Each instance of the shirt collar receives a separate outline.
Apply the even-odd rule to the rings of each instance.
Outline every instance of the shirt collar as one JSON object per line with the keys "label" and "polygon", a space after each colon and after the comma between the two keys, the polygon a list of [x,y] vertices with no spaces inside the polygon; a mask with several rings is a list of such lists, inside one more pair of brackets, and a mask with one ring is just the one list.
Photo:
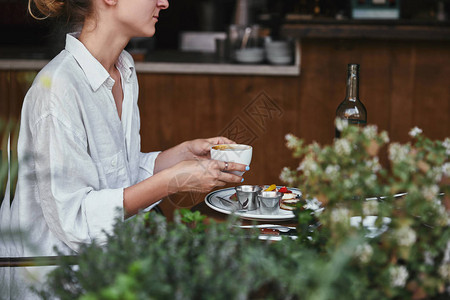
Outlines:
{"label": "shirt collar", "polygon": [[128,82],[131,78],[134,70],[134,63],[131,57],[132,56],[128,54],[124,51],[122,51],[122,52],[118,59],[117,66],[117,67],[121,73],[124,79],[124,80]]}
{"label": "shirt collar", "polygon": [[[104,83],[111,89],[114,81],[104,67],[100,63],[77,38],[78,33],[66,34],[66,44],[65,49],[73,55],[85,74],[91,86],[94,91],[98,90]],[[125,55],[124,56],[124,50],[120,55],[117,63],[117,67],[126,81],[129,81],[133,73],[134,65],[131,59]]]}

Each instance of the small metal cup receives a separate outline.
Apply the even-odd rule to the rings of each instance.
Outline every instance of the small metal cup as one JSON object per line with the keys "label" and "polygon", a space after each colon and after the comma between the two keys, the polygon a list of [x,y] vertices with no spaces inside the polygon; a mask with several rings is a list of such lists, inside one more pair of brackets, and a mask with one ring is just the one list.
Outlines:
{"label": "small metal cup", "polygon": [[240,205],[241,209],[247,209],[248,211],[255,210],[258,208],[257,194],[261,191],[261,187],[254,185],[241,185],[243,186],[239,186],[235,187],[237,198]]}
{"label": "small metal cup", "polygon": [[275,191],[262,191],[257,194],[257,198],[259,203],[259,210],[261,214],[266,215],[274,215],[279,213],[279,209],[280,199],[282,198],[283,194],[283,193]]}

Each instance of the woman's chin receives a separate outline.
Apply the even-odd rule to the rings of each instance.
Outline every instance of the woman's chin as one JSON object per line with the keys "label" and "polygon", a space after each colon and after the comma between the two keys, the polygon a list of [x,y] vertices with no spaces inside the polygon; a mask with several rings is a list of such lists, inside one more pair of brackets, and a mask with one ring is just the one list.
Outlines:
{"label": "woman's chin", "polygon": [[132,37],[153,37],[156,31],[155,28],[147,28],[149,29],[141,30],[141,32],[137,33]]}

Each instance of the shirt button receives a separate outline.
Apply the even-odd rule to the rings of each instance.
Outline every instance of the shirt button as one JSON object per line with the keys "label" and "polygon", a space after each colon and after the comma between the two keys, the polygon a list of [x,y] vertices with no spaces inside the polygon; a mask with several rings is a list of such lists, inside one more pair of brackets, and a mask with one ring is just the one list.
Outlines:
{"label": "shirt button", "polygon": [[114,167],[115,167],[117,163],[117,159],[115,158],[111,161],[111,165]]}

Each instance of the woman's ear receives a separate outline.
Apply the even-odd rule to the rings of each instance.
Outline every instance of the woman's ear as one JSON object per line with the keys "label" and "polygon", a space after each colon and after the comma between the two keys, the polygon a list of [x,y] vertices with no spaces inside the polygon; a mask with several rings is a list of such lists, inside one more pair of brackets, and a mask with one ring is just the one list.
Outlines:
{"label": "woman's ear", "polygon": [[117,4],[118,0],[103,0],[104,3],[109,6],[115,6]]}

